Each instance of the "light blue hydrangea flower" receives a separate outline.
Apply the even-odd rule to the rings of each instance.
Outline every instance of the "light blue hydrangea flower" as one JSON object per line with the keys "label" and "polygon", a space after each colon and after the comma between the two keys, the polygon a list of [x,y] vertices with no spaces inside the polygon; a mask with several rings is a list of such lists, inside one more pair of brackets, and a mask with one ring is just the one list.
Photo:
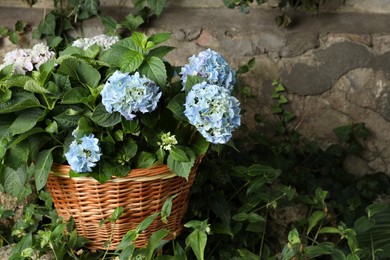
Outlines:
{"label": "light blue hydrangea flower", "polygon": [[229,65],[222,55],[210,49],[200,52],[197,56],[193,55],[188,59],[189,63],[183,66],[180,73],[183,84],[185,86],[187,79],[188,75],[200,76],[206,79],[209,84],[214,84],[222,86],[231,91],[236,81],[235,76],[235,71],[231,69]]}
{"label": "light blue hydrangea flower", "polygon": [[186,98],[184,115],[185,114],[191,124],[195,126],[200,133],[210,142],[216,144],[225,144],[231,139],[233,130],[235,130],[241,123],[239,101],[233,96],[231,96],[229,90],[217,85],[211,85],[205,82],[202,82],[193,86]]}
{"label": "light blue hydrangea flower", "polygon": [[116,111],[123,115],[127,120],[131,120],[136,117],[135,113],[139,111],[143,113],[151,112],[155,110],[158,102],[162,94],[159,87],[151,80],[145,77],[146,76],[141,77],[138,72],[133,75],[116,71],[107,81],[101,93],[102,98],[102,102],[106,109],[110,113]]}
{"label": "light blue hydrangea flower", "polygon": [[95,167],[97,162],[100,160],[101,153],[98,144],[98,139],[94,137],[93,133],[89,135],[81,137],[80,139],[76,138],[71,144],[69,148],[69,151],[64,154],[72,170],[79,173],[86,172],[91,172],[93,167]]}

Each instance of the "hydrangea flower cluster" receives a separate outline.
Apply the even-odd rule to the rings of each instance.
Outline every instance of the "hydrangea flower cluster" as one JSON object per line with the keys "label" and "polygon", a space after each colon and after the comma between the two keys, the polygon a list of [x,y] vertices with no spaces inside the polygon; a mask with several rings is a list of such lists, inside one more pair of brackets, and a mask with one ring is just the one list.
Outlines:
{"label": "hydrangea flower cluster", "polygon": [[116,70],[113,75],[109,77],[101,93],[102,98],[102,102],[108,112],[116,111],[123,115],[127,120],[131,120],[136,117],[135,113],[139,111],[143,113],[151,112],[155,110],[158,102],[162,94],[159,87],[151,80],[143,76],[141,77],[137,71],[133,76]]}
{"label": "hydrangea flower cluster", "polygon": [[3,62],[0,66],[0,71],[4,67],[8,65],[13,64],[14,68],[13,73],[16,74],[24,74],[35,69],[38,70],[41,65],[54,57],[55,53],[49,50],[49,47],[43,43],[39,43],[34,45],[32,49],[16,49],[10,52],[6,53]]}
{"label": "hydrangea flower cluster", "polygon": [[80,48],[84,50],[88,49],[91,46],[95,44],[101,47],[102,47],[103,51],[108,49],[119,40],[119,36],[110,36],[102,34],[98,35],[91,38],[80,38],[76,40],[72,43],[72,46]]}
{"label": "hydrangea flower cluster", "polygon": [[199,77],[205,78],[208,83],[223,86],[230,91],[232,90],[234,85],[236,81],[235,76],[235,71],[231,69],[229,65],[222,55],[210,49],[200,52],[197,56],[193,55],[188,59],[189,63],[182,67],[180,72],[182,81],[184,86],[186,83],[188,75],[201,76]]}
{"label": "hydrangea flower cluster", "polygon": [[69,148],[69,151],[64,154],[72,170],[79,173],[86,172],[92,172],[92,167],[96,166],[96,164],[100,159],[101,154],[100,149],[98,145],[99,140],[93,136],[95,135],[91,134],[90,135],[81,137],[80,139],[76,138],[71,144]]}
{"label": "hydrangea flower cluster", "polygon": [[190,123],[195,126],[200,133],[210,142],[216,144],[225,144],[231,139],[233,130],[237,128],[241,124],[239,101],[225,88],[217,85],[213,85],[206,82],[202,82],[194,85],[186,98],[184,115],[188,118]]}

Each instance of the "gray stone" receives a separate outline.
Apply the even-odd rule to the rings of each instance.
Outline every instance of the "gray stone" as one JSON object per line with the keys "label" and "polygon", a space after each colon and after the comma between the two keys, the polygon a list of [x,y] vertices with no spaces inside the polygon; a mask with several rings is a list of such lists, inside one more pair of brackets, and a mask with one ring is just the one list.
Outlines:
{"label": "gray stone", "polygon": [[281,73],[282,80],[288,87],[289,91],[301,95],[318,95],[331,88],[338,78],[350,70],[359,67],[365,67],[372,62],[373,56],[366,47],[359,44],[356,44],[344,42],[345,43],[336,43],[325,49],[314,50],[309,58],[313,61],[303,62],[299,61],[290,65],[291,69],[282,68]]}

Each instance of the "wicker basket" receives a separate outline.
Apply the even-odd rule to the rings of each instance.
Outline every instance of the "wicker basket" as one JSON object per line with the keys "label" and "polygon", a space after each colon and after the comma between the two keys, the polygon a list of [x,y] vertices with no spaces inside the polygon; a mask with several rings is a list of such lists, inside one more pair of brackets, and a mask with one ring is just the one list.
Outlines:
{"label": "wicker basket", "polygon": [[[165,201],[172,195],[176,195],[172,203],[172,211],[167,224],[162,223],[159,217],[144,231],[140,234],[136,241],[136,247],[144,247],[152,233],[163,227],[168,228],[172,231],[174,236],[178,235],[182,229],[182,219],[187,209],[190,189],[194,180],[199,160],[191,171],[188,181],[171,172],[166,165],[159,166],[143,169],[134,169],[124,178],[114,178],[103,184],[90,177],[84,177],[70,178],[68,174],[70,167],[66,165],[54,165],[48,179],[47,188],[50,193],[59,216],[67,220],[72,216],[75,221],[77,234],[92,241],[85,246],[90,249],[105,249],[104,243],[109,240],[112,231],[113,235],[109,249],[114,250],[128,231],[136,228],[138,224],[148,216],[160,211]],[[125,210],[115,225],[109,222],[99,226],[100,221],[109,218],[114,210],[121,205]]]}

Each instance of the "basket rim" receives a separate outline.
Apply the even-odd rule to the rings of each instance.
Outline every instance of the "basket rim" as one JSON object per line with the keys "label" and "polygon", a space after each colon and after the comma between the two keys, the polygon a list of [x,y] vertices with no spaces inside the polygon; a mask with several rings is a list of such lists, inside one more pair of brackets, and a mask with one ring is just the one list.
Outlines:
{"label": "basket rim", "polygon": [[[163,165],[154,166],[147,168],[139,168],[131,169],[127,175],[123,177],[112,176],[112,178],[106,182],[119,183],[129,181],[151,181],[161,179],[169,179],[178,176],[169,169],[167,165],[163,164]],[[70,169],[70,165],[64,164],[58,164],[54,163],[49,172],[50,175],[54,175],[58,177],[65,178],[70,178],[76,180],[94,181],[99,182],[92,177],[85,176],[75,177],[71,177],[69,174]]]}

